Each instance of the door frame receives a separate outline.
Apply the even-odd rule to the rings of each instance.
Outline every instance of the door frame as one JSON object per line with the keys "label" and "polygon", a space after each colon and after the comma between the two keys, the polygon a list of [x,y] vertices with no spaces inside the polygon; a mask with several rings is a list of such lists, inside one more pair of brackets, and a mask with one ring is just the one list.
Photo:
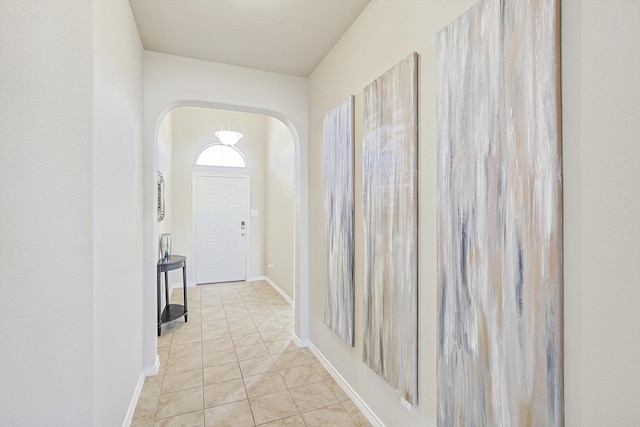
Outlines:
{"label": "door frame", "polygon": [[244,178],[246,182],[246,208],[245,215],[246,219],[245,252],[245,281],[249,278],[250,254],[251,222],[250,211],[251,207],[250,203],[251,199],[250,194],[250,174],[248,168],[234,168],[203,166],[197,166],[193,168],[192,177],[192,250],[191,275],[194,279],[194,285],[197,286],[197,257],[196,253],[197,247],[196,241],[197,215],[197,193],[196,188],[197,182],[197,178],[202,177],[237,178]]}

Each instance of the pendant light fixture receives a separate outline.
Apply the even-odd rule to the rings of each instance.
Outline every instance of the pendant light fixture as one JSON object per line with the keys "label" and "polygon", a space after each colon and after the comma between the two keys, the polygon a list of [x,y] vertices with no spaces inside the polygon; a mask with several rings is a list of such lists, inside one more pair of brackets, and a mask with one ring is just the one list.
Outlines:
{"label": "pendant light fixture", "polygon": [[216,132],[215,131],[215,135],[220,141],[223,145],[232,146],[236,144],[243,136],[242,133],[231,130],[231,112],[226,110],[225,115],[225,120],[226,122],[222,129]]}

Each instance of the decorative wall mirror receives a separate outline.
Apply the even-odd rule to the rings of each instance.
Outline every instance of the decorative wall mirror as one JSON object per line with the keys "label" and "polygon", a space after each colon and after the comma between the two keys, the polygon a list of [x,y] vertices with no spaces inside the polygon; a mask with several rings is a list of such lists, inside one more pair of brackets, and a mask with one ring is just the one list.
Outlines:
{"label": "decorative wall mirror", "polygon": [[163,175],[159,170],[157,173],[158,188],[157,191],[157,221],[159,222],[163,220],[165,215],[165,202],[164,198],[165,188],[165,183]]}

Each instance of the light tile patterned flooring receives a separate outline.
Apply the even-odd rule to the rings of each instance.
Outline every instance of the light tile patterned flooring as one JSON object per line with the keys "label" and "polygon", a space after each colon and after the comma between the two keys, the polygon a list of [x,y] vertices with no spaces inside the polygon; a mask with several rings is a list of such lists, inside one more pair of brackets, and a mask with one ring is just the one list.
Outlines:
{"label": "light tile patterned flooring", "polygon": [[[174,325],[165,325],[158,343],[161,370],[157,375],[146,379],[133,418],[132,425],[142,427],[202,427],[287,426],[291,427],[370,426],[369,422],[309,350],[298,348],[291,335],[294,329],[294,311],[280,295],[265,281],[204,285],[188,289],[188,323],[179,318]],[[172,292],[172,302],[182,303],[182,289]]]}

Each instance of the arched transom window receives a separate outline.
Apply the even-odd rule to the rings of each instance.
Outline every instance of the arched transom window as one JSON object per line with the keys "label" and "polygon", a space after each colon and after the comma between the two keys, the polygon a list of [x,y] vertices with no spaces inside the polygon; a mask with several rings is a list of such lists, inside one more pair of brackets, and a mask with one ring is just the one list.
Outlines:
{"label": "arched transom window", "polygon": [[234,147],[221,144],[213,144],[202,149],[196,159],[196,165],[201,166],[208,166],[229,167],[242,168],[246,167],[246,161],[241,151]]}

